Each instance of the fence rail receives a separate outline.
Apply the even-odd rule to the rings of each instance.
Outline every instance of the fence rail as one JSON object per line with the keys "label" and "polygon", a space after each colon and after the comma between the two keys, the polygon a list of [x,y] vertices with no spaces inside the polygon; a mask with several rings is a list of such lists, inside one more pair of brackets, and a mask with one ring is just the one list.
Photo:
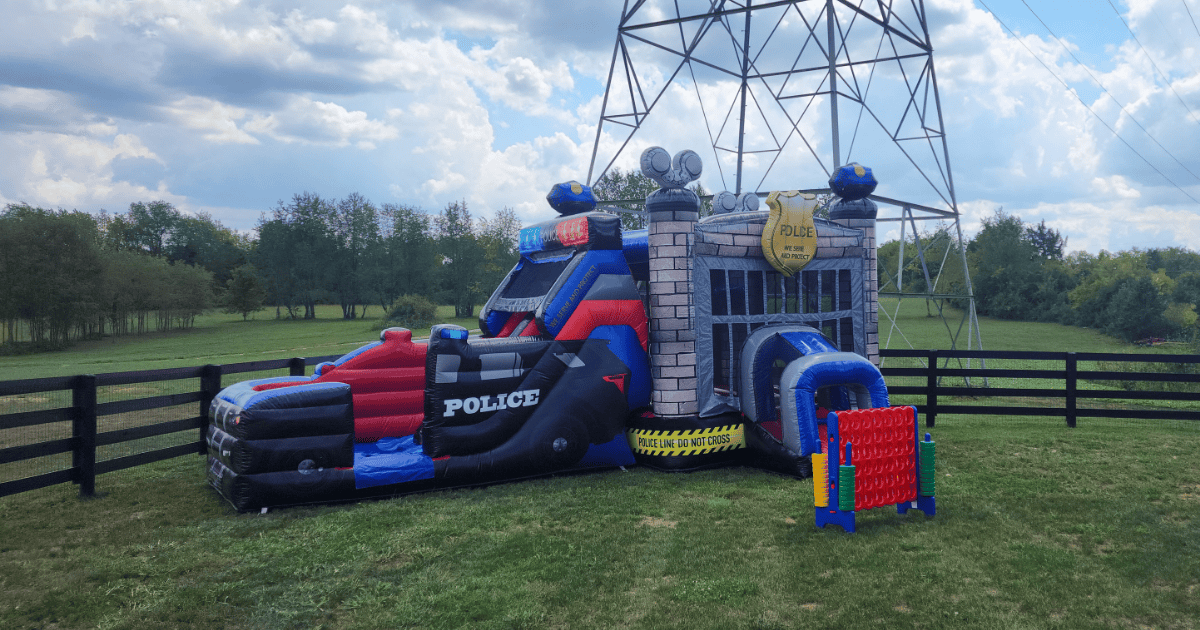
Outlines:
{"label": "fence rail", "polygon": [[[917,403],[931,428],[939,414],[1035,416],[1064,417],[1067,427],[1075,427],[1079,417],[1130,419],[1200,420],[1200,355],[1119,354],[1105,353],[914,350],[881,349],[881,368],[891,396],[924,398],[924,404]],[[1131,369],[1138,364],[1146,364],[1140,369]],[[1094,402],[1082,407],[1083,400]]]}
{"label": "fence rail", "polygon": [[[190,454],[206,452],[205,436],[209,406],[222,387],[222,377],[226,375],[286,369],[291,376],[304,376],[309,366],[337,359],[340,355],[287,359],[91,375],[0,381],[0,397],[19,397],[37,394],[70,392],[71,405],[0,414],[0,437],[18,430],[71,422],[70,436],[0,448],[0,465],[71,454],[70,466],[0,483],[0,497],[67,482],[78,484],[81,497],[94,495],[96,475]],[[98,402],[98,390],[103,387],[146,384],[181,380],[198,380],[198,390]],[[101,419],[105,417],[194,404],[198,403],[196,415],[138,426],[100,431]],[[181,433],[196,430],[196,439],[185,439],[182,443],[98,461],[96,452],[101,447]]]}
{"label": "fence rail", "polygon": [[[0,468],[40,458],[61,457],[64,463],[48,471],[0,483],[0,497],[67,482],[78,484],[81,497],[94,494],[97,475],[185,455],[206,452],[205,432],[209,407],[227,375],[286,369],[291,376],[304,376],[309,366],[336,359],[336,355],[118,373],[6,381],[0,381],[0,400],[50,392],[71,393],[70,405],[51,405],[43,409],[0,414]],[[931,428],[940,414],[1064,417],[1067,427],[1075,427],[1079,417],[1134,419],[1200,420],[1200,355],[1098,354],[1094,353],[911,350],[881,349],[882,371],[893,399],[917,405]],[[198,379],[199,389],[99,402],[99,388]],[[100,418],[196,404],[198,414],[135,426],[101,430]],[[162,436],[181,435],[194,430],[196,435],[169,446],[97,460],[99,448]],[[3,447],[14,434],[29,442],[22,430],[70,422],[69,435]],[[1144,363],[1140,370],[1124,368]]]}

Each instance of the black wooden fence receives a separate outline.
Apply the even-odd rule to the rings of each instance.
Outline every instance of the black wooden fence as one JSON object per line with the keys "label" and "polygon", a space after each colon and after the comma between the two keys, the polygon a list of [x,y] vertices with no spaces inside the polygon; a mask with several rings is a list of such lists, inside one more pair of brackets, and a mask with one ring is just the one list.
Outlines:
{"label": "black wooden fence", "polygon": [[[67,482],[78,483],[81,497],[93,495],[97,475],[184,455],[206,452],[205,434],[209,404],[221,388],[224,375],[287,369],[292,376],[303,376],[308,366],[335,359],[337,355],[220,365],[0,382],[0,400],[45,392],[71,392],[70,405],[0,414],[0,469],[59,454],[65,460],[57,469],[0,482],[0,497]],[[1068,427],[1075,427],[1079,417],[1145,419],[1200,420],[1200,355],[1173,355],[979,351],[881,350],[882,370],[894,401],[917,405],[931,428],[939,415],[1038,416],[1063,417]],[[100,402],[97,393],[100,387],[194,379],[199,383],[199,390]],[[199,415],[123,428],[100,431],[102,417],[194,404]],[[172,445],[97,461],[99,447],[192,431],[192,436]],[[70,423],[69,435],[32,443],[23,430],[58,423]]]}
{"label": "black wooden fence", "polygon": [[1075,427],[1079,417],[1164,420],[1200,420],[1200,355],[1043,352],[913,350],[881,349],[882,369],[890,396],[916,404],[931,428],[939,415],[1038,416],[1063,417],[1068,427]]}
{"label": "black wooden fence", "polygon": [[[68,406],[0,414],[0,445],[12,442],[29,442],[17,432],[58,423],[71,423],[69,436],[0,448],[0,471],[6,465],[71,453],[70,466],[60,465],[54,470],[0,483],[0,497],[67,482],[78,483],[81,497],[94,495],[97,475],[184,455],[206,452],[205,436],[209,406],[221,389],[223,375],[286,369],[293,376],[304,376],[307,366],[337,359],[340,355],[323,357],[287,359],[130,372],[6,381],[0,381],[0,398],[69,391],[72,399]],[[98,389],[106,387],[180,380],[198,382],[199,390],[98,403]],[[102,417],[174,407],[197,402],[198,415],[126,428],[100,431]],[[97,461],[97,450],[104,446],[192,431],[195,439],[173,440],[182,443],[119,457]]]}

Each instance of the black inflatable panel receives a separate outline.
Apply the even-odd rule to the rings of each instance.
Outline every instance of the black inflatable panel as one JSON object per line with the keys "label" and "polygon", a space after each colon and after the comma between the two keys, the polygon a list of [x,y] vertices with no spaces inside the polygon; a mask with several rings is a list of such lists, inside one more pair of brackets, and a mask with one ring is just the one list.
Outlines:
{"label": "black inflatable panel", "polygon": [[631,371],[610,351],[605,340],[587,340],[576,355],[577,365],[566,370],[538,407],[512,436],[490,450],[435,461],[435,476],[448,482],[456,483],[500,476],[541,474],[570,467],[582,458],[591,444],[605,444],[621,433],[628,410],[624,391]]}
{"label": "black inflatable panel", "polygon": [[583,346],[583,341],[532,340],[505,338],[467,340],[461,327],[435,326],[431,331],[426,370],[425,415],[418,437],[425,453],[431,457],[477,453],[495,448],[514,435],[544,401]]}
{"label": "black inflatable panel", "polygon": [[752,466],[801,478],[808,478],[812,476],[812,465],[810,457],[796,454],[757,423],[747,422],[745,426],[746,448],[744,452],[746,464]]}
{"label": "black inflatable panel", "polygon": [[343,404],[327,405],[288,409],[253,409],[249,411],[243,411],[238,422],[229,421],[218,427],[237,438],[252,440],[277,439],[295,436],[326,435],[353,432],[354,426],[352,404],[348,401]]}
{"label": "black inflatable panel", "polygon": [[311,436],[263,440],[241,440],[215,427],[210,425],[208,435],[209,452],[237,474],[249,474],[319,468],[352,467],[354,463],[354,434],[350,433],[341,435]]}
{"label": "black inflatable panel", "polygon": [[209,456],[208,482],[239,511],[248,511],[267,506],[278,506],[341,501],[355,498],[356,494],[353,470],[346,468],[332,468],[313,470],[303,473],[297,471],[239,475],[216,458]]}
{"label": "black inflatable panel", "polygon": [[246,408],[239,409],[226,401],[214,402],[211,421],[214,425],[237,438],[255,440],[291,437],[353,433],[354,427],[351,390],[349,385],[341,383],[321,383],[316,386],[302,385],[263,392],[253,397]]}

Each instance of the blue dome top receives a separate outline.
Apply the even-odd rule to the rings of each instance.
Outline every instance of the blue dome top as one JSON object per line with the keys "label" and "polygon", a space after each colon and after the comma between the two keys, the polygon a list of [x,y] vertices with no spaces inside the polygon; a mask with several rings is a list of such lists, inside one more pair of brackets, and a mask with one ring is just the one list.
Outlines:
{"label": "blue dome top", "polygon": [[547,196],[547,200],[551,206],[562,215],[572,215],[594,210],[597,204],[597,199],[589,186],[581,184],[575,181],[570,181],[554,185]]}
{"label": "blue dome top", "polygon": [[874,191],[878,183],[870,168],[854,163],[850,163],[836,169],[829,181],[833,193],[845,200],[864,199]]}

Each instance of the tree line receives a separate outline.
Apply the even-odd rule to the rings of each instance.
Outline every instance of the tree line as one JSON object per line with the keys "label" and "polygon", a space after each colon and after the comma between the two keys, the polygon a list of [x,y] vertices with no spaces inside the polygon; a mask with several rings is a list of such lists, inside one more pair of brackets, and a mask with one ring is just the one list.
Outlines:
{"label": "tree line", "polygon": [[312,319],[318,303],[339,304],[345,319],[356,319],[375,303],[384,311],[401,295],[417,295],[455,307],[456,317],[471,317],[475,307],[517,262],[520,224],[513,210],[504,207],[492,219],[473,217],[465,202],[450,202],[440,214],[432,216],[413,206],[386,204],[378,207],[356,193],[339,200],[326,200],[310,193],[301,193],[260,219],[251,259],[265,291],[265,302],[276,307],[277,316]]}
{"label": "tree line", "polygon": [[215,306],[246,317],[266,305],[275,306],[277,318],[314,318],[316,304],[339,304],[345,319],[365,317],[369,306],[378,305],[383,313],[402,295],[420,296],[437,303],[454,305],[458,317],[466,317],[517,261],[520,224],[513,210],[505,208],[490,219],[473,218],[465,202],[451,202],[440,214],[430,215],[416,207],[388,204],[377,206],[356,192],[342,199],[327,199],[305,191],[261,216],[254,234],[239,234],[205,213],[185,214],[166,201],[136,202],[124,213],[49,210],[24,204],[8,204],[0,214],[0,342],[7,352],[60,348],[80,339],[190,328],[198,315]]}
{"label": "tree line", "polygon": [[[1000,209],[984,220],[981,230],[965,244],[967,263],[978,313],[1000,319],[1047,322],[1090,328],[1129,342],[1159,339],[1192,342],[1197,341],[1197,306],[1200,302],[1200,255],[1187,249],[1175,247],[1093,254],[1086,252],[1065,253],[1067,242],[1060,232],[1046,226],[1045,222],[1026,224],[1019,218]],[[880,291],[929,292],[942,295],[953,305],[965,309],[967,290],[956,236],[944,225],[928,233],[906,239],[905,248],[922,247],[925,265],[907,249],[903,274],[897,274],[900,244],[897,239],[879,247]]]}
{"label": "tree line", "polygon": [[[87,213],[9,204],[0,214],[0,345],[12,350],[58,348],[76,340],[192,327],[197,315],[215,306],[247,317],[265,305],[274,307],[276,318],[314,319],[317,304],[338,304],[345,319],[364,318],[372,305],[385,316],[402,296],[417,296],[439,304],[454,305],[456,317],[468,317],[518,260],[519,221],[511,209],[503,209],[490,219],[473,218],[465,202],[452,202],[436,215],[408,205],[376,204],[356,193],[334,200],[304,191],[261,215],[254,234],[240,234],[204,213],[187,215],[165,201],[133,202],[126,213]],[[1031,225],[999,209],[964,246],[978,312],[992,317],[1089,327],[1128,341],[1156,338],[1196,341],[1200,298],[1200,254],[1181,248],[1065,254],[1066,239],[1043,223]],[[905,241],[906,248],[921,247],[922,258],[906,253],[907,267],[898,275],[899,240],[883,244],[878,251],[880,292],[933,293],[962,309],[967,291],[957,236],[945,225]],[[635,174],[618,172],[602,179],[595,188],[602,200],[644,198],[649,185]]]}

